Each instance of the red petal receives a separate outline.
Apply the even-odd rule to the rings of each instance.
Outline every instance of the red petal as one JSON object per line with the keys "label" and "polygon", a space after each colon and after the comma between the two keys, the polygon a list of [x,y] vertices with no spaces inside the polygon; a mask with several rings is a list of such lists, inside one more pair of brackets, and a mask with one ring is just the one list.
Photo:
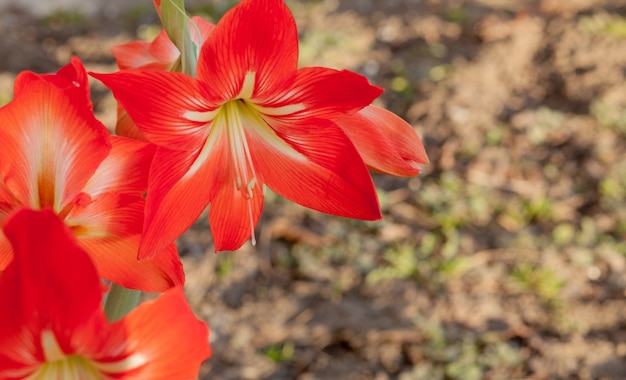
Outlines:
{"label": "red petal", "polygon": [[133,194],[141,196],[145,194],[147,189],[149,168],[156,148],[153,144],[116,136],[111,136],[111,140],[112,148],[109,154],[100,165],[83,189],[84,193],[88,194],[92,197],[96,197],[100,194],[108,192],[113,192],[128,194]]}
{"label": "red petal", "polygon": [[190,34],[192,41],[196,46],[196,47],[199,52],[201,48],[215,28],[214,24],[198,16],[194,16],[189,23]]}
{"label": "red petal", "polygon": [[90,74],[101,81],[112,90],[114,95],[147,139],[154,144],[176,150],[189,150],[199,147],[206,138],[208,132],[207,121],[198,121],[186,116],[187,113],[201,113],[213,111],[216,107],[206,102],[206,91],[203,85],[194,79],[183,74],[152,70],[153,71],[134,70],[130,71],[122,71],[111,74]]}
{"label": "red petal", "polygon": [[[117,62],[119,68],[123,70],[140,68],[149,69],[170,70],[179,57],[180,53],[177,47],[170,40],[165,30],[161,30],[155,39],[150,43],[143,41],[133,41],[118,45],[112,47],[112,52]],[[195,44],[198,51],[215,27],[212,23],[198,16],[194,16],[188,23],[191,40]]]}
{"label": "red petal", "polygon": [[369,104],[382,93],[382,89],[370,84],[366,77],[346,70],[342,71],[325,68],[300,68],[293,78],[284,80],[280,91],[252,101],[260,106],[259,110],[287,122],[298,121],[313,117],[320,118],[334,118],[355,112]]}
{"label": "red petal", "polygon": [[206,324],[196,318],[187,303],[181,286],[166,292],[153,301],[144,302],[124,318],[111,325],[116,332],[103,351],[108,352],[114,352],[126,342],[133,342],[129,346],[131,352],[144,360],[146,364],[126,374],[125,379],[153,379],[158,380],[181,379],[197,379],[199,368],[203,361],[211,356],[211,349],[209,345],[209,330]]}
{"label": "red petal", "polygon": [[336,119],[336,123],[344,132],[356,147],[359,153],[367,165],[375,171],[398,176],[413,176],[420,173],[422,165],[428,162],[427,154],[421,141],[410,124],[394,114],[384,109],[371,105],[354,114]]}
{"label": "red petal", "polygon": [[17,78],[14,84],[14,92],[16,96],[29,86],[32,80],[36,78],[45,80],[53,84],[60,89],[65,90],[67,94],[71,97],[73,104],[84,105],[90,111],[94,110],[90,98],[90,90],[86,71],[82,63],[79,58],[74,56],[71,59],[70,63],[64,66],[54,74],[37,74],[30,72],[23,72],[21,76]]}
{"label": "red petal", "polygon": [[[88,334],[78,333],[85,342],[92,343],[96,336],[95,332],[101,330],[105,321],[101,311],[101,283],[94,267],[86,253],[80,248],[61,220],[51,210],[37,211],[25,209],[13,215],[7,222],[4,228],[4,233],[12,243],[16,258],[0,278],[0,310],[12,310],[0,313],[0,377],[7,378],[2,371],[18,370],[34,366],[43,359],[39,335],[44,328],[52,330],[64,352],[73,353],[70,345],[71,337],[82,325],[97,329]],[[37,238],[33,239],[33,231],[37,231]]]}
{"label": "red petal", "polygon": [[154,257],[163,247],[176,239],[195,222],[202,212],[207,206],[217,187],[223,182],[212,163],[215,157],[219,157],[223,149],[219,146],[214,149],[198,150],[191,152],[174,151],[163,148],[157,148],[150,173],[148,192],[146,203],[144,230],[139,253],[139,258]]}
{"label": "red petal", "polygon": [[251,129],[247,130],[254,162],[266,184],[279,194],[301,205],[320,211],[336,215],[366,220],[375,220],[381,218],[376,194],[370,174],[356,150],[342,131],[334,124],[325,120],[311,120],[309,124],[283,126],[276,124],[271,125],[279,138],[285,141],[289,146],[271,141],[255,133]]}
{"label": "red petal", "polygon": [[[252,183],[249,194],[246,190],[236,189],[236,180],[232,175],[222,187],[211,202],[210,211],[210,224],[216,251],[228,250],[233,251],[241,247],[248,239],[252,238],[253,245],[255,243],[254,236],[254,229],[258,222],[262,211],[264,197],[263,192],[263,185],[259,179],[255,179],[256,183]],[[227,161],[225,165],[231,165]],[[246,183],[241,185],[245,187]]]}
{"label": "red petal", "polygon": [[24,204],[34,208],[51,207],[58,212],[69,202],[75,198],[110,150],[109,134],[105,127],[93,116],[91,109],[83,105],[73,103],[71,95],[51,83],[29,73],[24,73],[17,77],[23,87],[15,99],[0,110],[0,118],[4,121],[0,126],[0,140],[3,144],[3,159],[0,163],[0,171],[9,190]]}
{"label": "red petal", "polygon": [[[20,202],[13,195],[3,182],[4,181],[0,180],[0,226],[4,226],[8,216],[20,207]],[[0,232],[0,273],[4,270],[9,263],[13,260],[13,251],[9,240]]]}
{"label": "red petal", "polygon": [[13,258],[13,251],[10,243],[3,234],[0,234],[0,273],[12,262]]}
{"label": "red petal", "polygon": [[233,99],[240,94],[247,73],[254,73],[256,79],[252,93],[264,92],[276,85],[286,76],[290,76],[297,69],[298,51],[298,42],[296,25],[292,15],[282,0],[268,0],[262,1],[244,0],[224,15],[203,46],[199,58],[197,69],[197,79],[210,84],[216,96],[221,96],[221,101]]}
{"label": "red petal", "polygon": [[113,193],[105,193],[84,207],[74,207],[66,219],[66,223],[71,226],[78,239],[79,243],[88,251],[101,276],[113,282],[128,288],[151,292],[161,292],[174,286],[184,284],[184,275],[181,263],[174,244],[166,244],[155,259],[138,261],[137,257],[143,224],[144,199],[138,196],[124,195]]}
{"label": "red petal", "polygon": [[132,69],[141,67],[145,69],[156,69],[165,70],[178,59],[180,54],[177,48],[169,39],[163,29],[151,43],[143,41],[133,41],[123,44],[113,46],[111,50],[116,60],[118,67],[123,70],[128,69]]}
{"label": "red petal", "polygon": [[117,121],[116,125],[115,130],[116,135],[126,137],[137,140],[146,141],[146,139],[142,132],[139,129],[123,107],[118,103],[117,110]]}

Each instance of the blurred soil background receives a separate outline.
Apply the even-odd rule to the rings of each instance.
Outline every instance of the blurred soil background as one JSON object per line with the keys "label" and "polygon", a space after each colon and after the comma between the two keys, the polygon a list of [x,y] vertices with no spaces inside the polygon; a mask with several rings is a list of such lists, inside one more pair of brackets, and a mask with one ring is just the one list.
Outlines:
{"label": "blurred soil background", "polygon": [[[424,140],[431,162],[417,178],[403,179],[374,175],[385,220],[371,223],[328,216],[305,209],[269,193],[257,232],[258,245],[215,255],[206,215],[178,241],[186,268],[188,298],[197,315],[209,322],[214,355],[202,368],[201,379],[626,379],[626,80],[626,0],[295,0],[288,2],[300,28],[302,66],[319,65],[356,70],[387,90],[377,101],[408,120]],[[109,47],[136,38],[150,39],[160,28],[151,0],[75,2],[66,8],[55,8],[60,2],[1,2],[0,25],[0,104],[10,100],[12,81],[18,71],[53,72],[77,54],[91,71],[112,72],[116,68]],[[115,100],[103,86],[92,83],[97,115],[108,127],[115,123]],[[234,1],[191,1],[189,11],[217,20]]]}

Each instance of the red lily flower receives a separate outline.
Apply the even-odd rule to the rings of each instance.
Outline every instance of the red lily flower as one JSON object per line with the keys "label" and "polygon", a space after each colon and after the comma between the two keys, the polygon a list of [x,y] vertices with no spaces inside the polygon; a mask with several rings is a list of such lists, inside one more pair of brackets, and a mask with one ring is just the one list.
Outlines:
{"label": "red lily flower", "polygon": [[[0,226],[13,210],[24,207],[35,209],[50,208],[62,218],[92,257],[102,277],[126,287],[149,291],[162,291],[184,282],[184,272],[173,241],[163,246],[163,254],[156,259],[140,262],[136,259],[142,230],[148,169],[154,152],[152,144],[109,135],[108,131],[93,115],[85,69],[77,58],[54,75],[39,75],[29,72],[22,72],[15,81],[15,99],[0,110],[0,139],[3,143],[3,151],[0,160]],[[0,270],[4,269],[13,258],[12,246],[0,233]]]}
{"label": "red lily flower", "polygon": [[244,0],[226,14],[211,33],[202,48],[197,65],[197,79],[178,73],[150,70],[131,70],[108,74],[91,74],[108,86],[147,139],[158,146],[150,171],[144,229],[139,257],[149,257],[191,225],[207,205],[211,204],[209,217],[217,251],[238,249],[252,234],[261,214],[265,185],[286,198],[315,210],[352,218],[375,220],[381,217],[375,190],[367,168],[351,141],[333,119],[359,111],[382,93],[380,88],[370,85],[365,78],[355,73],[322,68],[297,68],[298,50],[297,30],[293,17],[281,0]]}
{"label": "red lily flower", "polygon": [[208,327],[194,316],[186,302],[182,288],[172,288],[154,301],[144,303],[123,318],[111,324],[106,319],[102,306],[102,283],[93,264],[62,221],[50,209],[39,211],[23,209],[11,216],[4,226],[4,232],[12,244],[16,257],[0,278],[0,342],[0,379],[191,379],[197,376],[200,363],[211,355],[208,339]]}

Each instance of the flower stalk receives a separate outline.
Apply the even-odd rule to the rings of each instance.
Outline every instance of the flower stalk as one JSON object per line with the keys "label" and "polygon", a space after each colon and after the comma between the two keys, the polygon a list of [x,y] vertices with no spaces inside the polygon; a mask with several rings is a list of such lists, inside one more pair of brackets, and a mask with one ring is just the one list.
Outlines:
{"label": "flower stalk", "polygon": [[178,71],[195,78],[197,57],[197,50],[193,43],[188,25],[189,18],[185,11],[184,0],[167,0],[160,3],[160,12],[162,24],[169,38],[180,51],[179,63],[180,67],[178,67],[173,71]]}
{"label": "flower stalk", "polygon": [[112,284],[105,302],[105,313],[109,322],[113,322],[124,317],[138,305],[141,292],[137,290],[129,289],[116,284]]}

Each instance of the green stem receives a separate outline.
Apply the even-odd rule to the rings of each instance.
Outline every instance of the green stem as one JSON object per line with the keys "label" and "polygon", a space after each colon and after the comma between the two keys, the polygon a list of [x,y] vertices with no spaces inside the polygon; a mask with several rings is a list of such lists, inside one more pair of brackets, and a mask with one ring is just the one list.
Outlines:
{"label": "green stem", "polygon": [[163,0],[161,4],[160,8],[163,27],[171,41],[176,45],[180,52],[180,71],[189,76],[195,77],[197,57],[196,56],[196,49],[192,41],[188,22],[190,20],[186,13],[184,5],[184,0]]}
{"label": "green stem", "polygon": [[141,292],[137,290],[128,289],[116,284],[112,284],[105,303],[105,313],[109,321],[113,322],[123,317],[136,307],[138,304]]}

